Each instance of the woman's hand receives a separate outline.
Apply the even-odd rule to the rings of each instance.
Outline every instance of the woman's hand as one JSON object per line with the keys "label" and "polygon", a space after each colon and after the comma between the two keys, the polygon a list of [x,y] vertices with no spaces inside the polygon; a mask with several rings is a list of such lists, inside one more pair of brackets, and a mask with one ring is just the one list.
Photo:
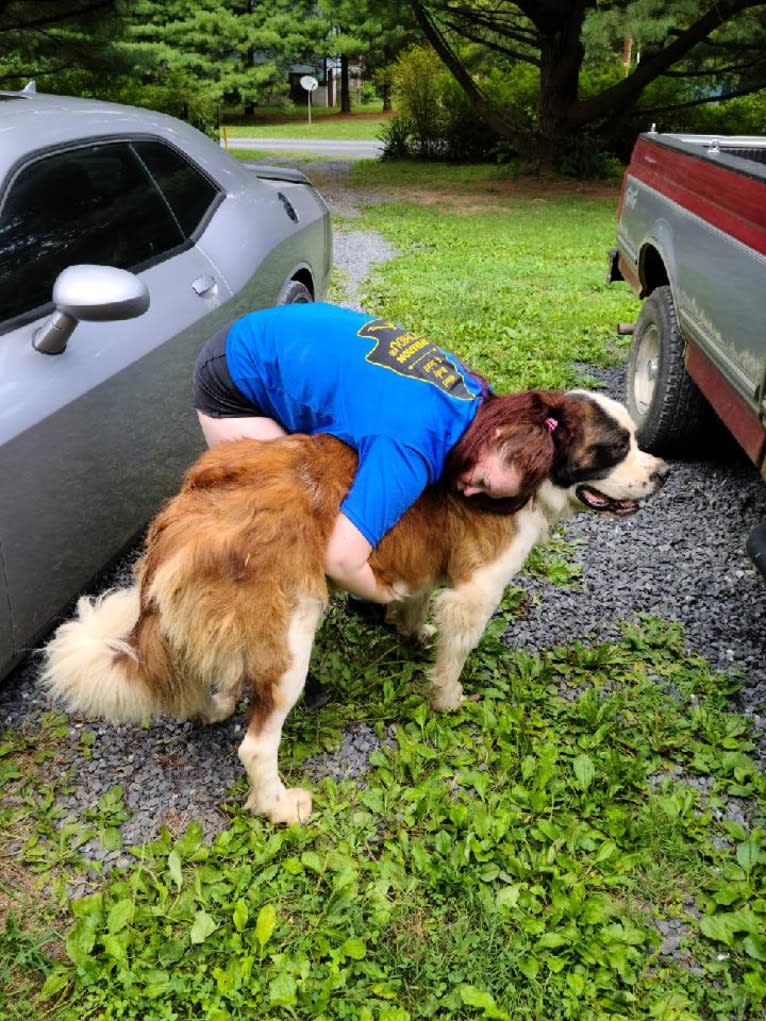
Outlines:
{"label": "woman's hand", "polygon": [[368,560],[372,547],[365,537],[345,515],[339,514],[332,531],[325,555],[325,573],[336,585],[361,598],[382,604],[387,604],[400,598],[393,589],[378,582]]}

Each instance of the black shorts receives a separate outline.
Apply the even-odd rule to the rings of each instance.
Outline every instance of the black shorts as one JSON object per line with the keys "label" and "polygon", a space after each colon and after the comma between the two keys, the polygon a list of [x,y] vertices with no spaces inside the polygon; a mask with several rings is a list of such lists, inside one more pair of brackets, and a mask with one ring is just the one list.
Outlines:
{"label": "black shorts", "polygon": [[213,336],[200,353],[195,364],[193,378],[193,405],[195,409],[213,418],[271,417],[255,403],[244,396],[231,379],[226,362],[225,351],[226,338],[231,327],[227,326]]}

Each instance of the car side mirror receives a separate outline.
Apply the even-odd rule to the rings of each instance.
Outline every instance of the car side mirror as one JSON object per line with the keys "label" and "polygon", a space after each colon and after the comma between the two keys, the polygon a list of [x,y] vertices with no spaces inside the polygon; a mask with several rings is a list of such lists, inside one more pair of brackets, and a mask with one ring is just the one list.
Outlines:
{"label": "car side mirror", "polygon": [[79,321],[97,322],[123,320],[141,316],[150,306],[150,296],[145,284],[134,273],[110,266],[79,264],[64,269],[55,280],[52,295],[55,311],[48,321],[36,331],[32,344],[37,351],[47,354],[60,354],[66,349],[67,343]]}

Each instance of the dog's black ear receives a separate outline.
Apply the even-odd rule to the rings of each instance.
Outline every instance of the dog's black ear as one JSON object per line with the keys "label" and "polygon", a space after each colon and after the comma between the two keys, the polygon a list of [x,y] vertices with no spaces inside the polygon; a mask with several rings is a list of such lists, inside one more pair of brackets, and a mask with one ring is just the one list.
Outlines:
{"label": "dog's black ear", "polygon": [[550,402],[547,421],[554,447],[554,456],[550,479],[558,486],[567,487],[574,483],[579,469],[579,456],[583,443],[582,407],[577,399],[570,395],[561,395],[560,399]]}

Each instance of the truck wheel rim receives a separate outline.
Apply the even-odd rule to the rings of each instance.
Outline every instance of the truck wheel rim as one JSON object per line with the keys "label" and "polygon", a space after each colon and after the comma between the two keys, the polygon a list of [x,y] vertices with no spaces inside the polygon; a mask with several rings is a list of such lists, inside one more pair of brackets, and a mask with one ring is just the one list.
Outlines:
{"label": "truck wheel rim", "polygon": [[643,416],[648,412],[655,393],[659,368],[660,348],[659,331],[655,325],[650,325],[644,332],[641,338],[636,358],[633,384],[636,407],[639,413]]}

